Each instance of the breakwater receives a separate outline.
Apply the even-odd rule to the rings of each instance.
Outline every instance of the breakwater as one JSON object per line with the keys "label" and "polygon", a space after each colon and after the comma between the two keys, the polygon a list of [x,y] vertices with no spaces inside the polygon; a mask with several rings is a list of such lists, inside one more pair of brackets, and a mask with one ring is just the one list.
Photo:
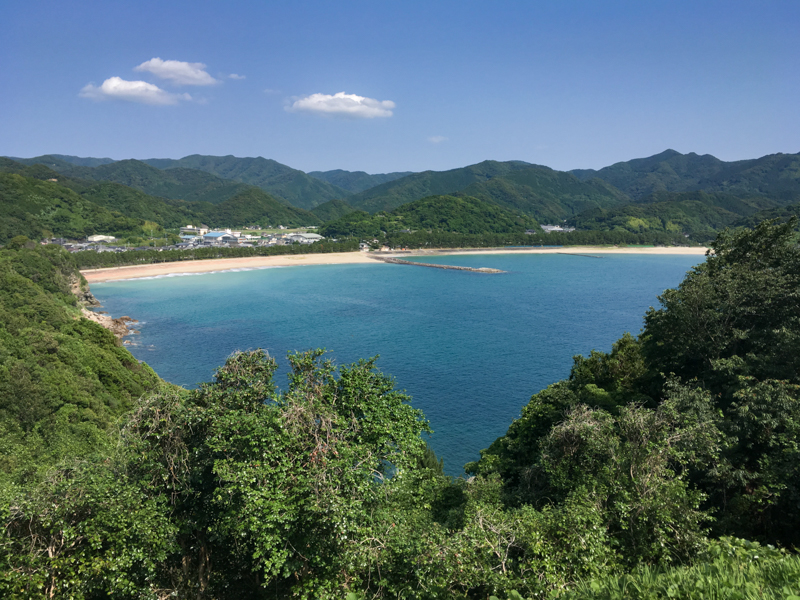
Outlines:
{"label": "breakwater", "polygon": [[396,258],[388,257],[370,256],[370,258],[387,263],[408,265],[443,269],[468,271],[482,273],[505,273],[506,271],[490,268],[477,268],[458,266],[423,263],[410,261]]}

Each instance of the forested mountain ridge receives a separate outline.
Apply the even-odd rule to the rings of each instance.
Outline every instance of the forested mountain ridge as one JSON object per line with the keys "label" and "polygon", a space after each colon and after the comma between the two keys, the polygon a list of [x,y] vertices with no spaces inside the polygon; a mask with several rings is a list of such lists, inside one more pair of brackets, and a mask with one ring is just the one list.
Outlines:
{"label": "forested mountain ridge", "polygon": [[[81,180],[114,181],[162,198],[217,203],[241,194],[249,184],[262,188],[287,205],[309,208],[325,204],[321,221],[339,219],[347,209],[344,204],[328,205],[333,200],[370,213],[384,212],[431,195],[471,196],[550,223],[568,220],[580,227],[603,231],[617,229],[634,232],[652,229],[680,232],[697,241],[710,240],[719,229],[753,213],[752,206],[762,210],[800,202],[800,154],[776,154],[743,161],[725,162],[709,155],[682,154],[670,149],[654,156],[618,163],[599,170],[577,170],[563,172],[519,161],[489,161],[441,172],[370,174],[338,170],[306,174],[267,159],[192,155],[180,159],[114,160],[51,155],[24,160],[29,169],[41,169],[44,163],[66,177],[58,182],[78,190]],[[190,207],[168,202],[169,208],[142,210],[130,215],[144,218],[164,214],[158,223],[175,223]],[[663,194],[698,192],[707,196],[672,198]],[[206,206],[193,208],[195,214],[208,214]],[[46,173],[29,171],[26,175],[41,178]],[[635,208],[636,204],[660,204],[649,208]]]}
{"label": "forested mountain ridge", "polygon": [[370,189],[347,198],[347,202],[356,208],[372,213],[391,210],[403,204],[429,196],[453,194],[462,190],[471,184],[532,166],[527,163],[520,161],[501,162],[488,160],[477,164],[446,171],[426,171],[414,174],[376,186]]}
{"label": "forested mountain ridge", "polygon": [[142,161],[159,169],[168,170],[178,167],[200,170],[222,178],[255,186],[293,206],[308,210],[331,199],[342,199],[350,194],[343,189],[272,160],[259,157],[254,158],[248,157],[191,155],[180,159],[147,159]]}
{"label": "forested mountain ridge", "polygon": [[60,162],[42,163],[63,175],[73,179],[112,182],[130,187],[152,196],[178,200],[207,202],[217,204],[247,189],[247,185],[220,178],[205,172],[191,169],[178,168],[164,171],[151,166],[142,161],[130,159],[100,165],[95,167],[77,166]]}
{"label": "forested mountain ridge", "polygon": [[381,184],[414,174],[411,172],[397,172],[382,174],[371,174],[361,171],[354,172],[343,170],[333,170],[324,172],[318,171],[309,172],[308,175],[327,182],[339,187],[351,193],[356,193],[361,192]]}
{"label": "forested mountain ridge", "polygon": [[595,177],[602,179],[637,200],[655,192],[675,192],[694,191],[721,192],[749,196],[766,196],[788,203],[800,193],[800,154],[774,154],[755,159],[727,162],[722,161],[710,155],[682,154],[671,149],[653,156],[617,163],[599,170],[576,170],[570,171],[583,180]]}
{"label": "forested mountain ridge", "polygon": [[476,182],[459,191],[456,195],[469,195],[530,215],[542,222],[554,222],[561,221],[588,209],[612,207],[630,202],[630,198],[612,186],[596,178],[585,181],[581,181],[571,174],[553,170],[546,167],[533,166],[519,170],[481,182]]}

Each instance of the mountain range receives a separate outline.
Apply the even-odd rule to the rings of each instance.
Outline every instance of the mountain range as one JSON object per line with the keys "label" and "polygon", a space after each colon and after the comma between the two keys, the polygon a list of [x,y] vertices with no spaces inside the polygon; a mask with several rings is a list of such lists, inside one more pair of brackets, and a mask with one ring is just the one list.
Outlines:
{"label": "mountain range", "polygon": [[[2,170],[41,180],[54,179],[87,200],[126,217],[150,221],[169,228],[190,220],[230,226],[261,224],[307,225],[335,221],[356,210],[371,214],[388,213],[414,201],[441,196],[477,199],[543,223],[567,222],[581,229],[682,232],[701,242],[723,227],[751,221],[762,213],[786,217],[800,201],[800,154],[774,154],[755,159],[726,162],[709,155],[685,154],[668,150],[654,156],[622,162],[597,170],[581,169],[565,172],[521,161],[487,161],[451,170],[376,174],[338,170],[306,173],[269,159],[194,155],[178,159],[119,160],[54,154],[3,162]],[[456,206],[451,200],[441,206]]]}

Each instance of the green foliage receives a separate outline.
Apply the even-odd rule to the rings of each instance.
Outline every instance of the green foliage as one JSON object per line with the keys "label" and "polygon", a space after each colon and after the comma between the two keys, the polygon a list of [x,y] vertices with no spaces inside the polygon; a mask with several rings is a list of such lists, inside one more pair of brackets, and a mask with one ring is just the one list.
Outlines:
{"label": "green foliage", "polygon": [[18,235],[24,235],[35,240],[53,236],[61,236],[73,239],[83,239],[89,235],[102,234],[121,236],[145,234],[145,222],[109,210],[83,198],[73,191],[56,183],[15,174],[0,173],[0,244]]}
{"label": "green foliage", "polygon": [[175,539],[177,532],[168,515],[163,498],[149,496],[141,485],[130,480],[124,470],[105,462],[101,464],[84,464],[54,472],[44,482],[27,492],[3,497],[0,513],[5,528],[0,542],[0,594],[6,598],[72,598],[82,600],[106,597],[138,599],[160,597],[153,585],[165,559],[176,550]]}
{"label": "green foliage", "polygon": [[342,200],[331,200],[313,208],[310,212],[313,214],[324,223],[335,221],[348,214],[356,210],[344,201]]}
{"label": "green foliage", "polygon": [[800,313],[797,308],[800,289],[800,251],[795,242],[792,222],[775,226],[766,221],[753,230],[725,231],[713,242],[706,262],[691,271],[677,289],[667,291],[659,298],[663,308],[650,310],[645,318],[644,352],[652,369],[665,374],[674,373],[686,381],[694,379],[716,393],[738,388],[738,376],[751,376],[760,379],[778,379],[800,384]]}
{"label": "green foliage", "polygon": [[215,375],[215,380],[194,392],[154,396],[138,407],[125,430],[138,479],[150,481],[156,495],[170,498],[172,517],[181,532],[177,540],[182,550],[166,567],[170,588],[219,598],[256,596],[262,587],[282,597],[291,594],[303,597],[336,597],[337,589],[364,576],[354,565],[363,561],[364,527],[372,510],[416,464],[425,447],[419,435],[428,428],[420,413],[407,405],[407,397],[393,389],[393,381],[375,370],[373,360],[337,368],[318,351],[289,356],[292,368],[287,392],[276,394],[272,378],[276,363],[261,351],[233,355]]}
{"label": "green foliage", "polygon": [[149,367],[138,362],[109,331],[81,317],[71,287],[80,285],[80,277],[69,254],[55,246],[37,247],[0,252],[0,423],[0,481],[7,483],[35,480],[48,468],[67,456],[85,456],[107,451],[109,443],[107,432],[116,418],[131,408],[134,400],[159,385],[159,380]]}
{"label": "green foliage", "polygon": [[327,224],[321,228],[321,234],[327,236],[352,236],[362,238],[370,238],[408,230],[469,234],[486,234],[515,232],[522,233],[528,228],[538,227],[538,223],[532,219],[471,197],[432,196],[403,205],[389,213],[380,213],[372,215],[362,211],[351,212],[336,221]]}
{"label": "green foliage", "polygon": [[668,567],[641,567],[629,574],[607,576],[584,582],[563,596],[568,600],[622,600],[626,599],[651,600],[670,598],[694,600],[796,600],[800,595],[800,557],[773,548],[734,538],[724,538],[710,544],[696,564],[689,566]]}
{"label": "green foliage", "polygon": [[714,239],[717,232],[741,220],[743,216],[753,215],[760,210],[774,206],[775,202],[762,197],[750,198],[740,198],[729,194],[696,192],[670,193],[662,192],[653,194],[632,204],[604,209],[587,210],[568,220],[570,225],[582,230],[622,230],[636,233],[650,231],[676,232],[688,235],[693,241],[706,242]]}

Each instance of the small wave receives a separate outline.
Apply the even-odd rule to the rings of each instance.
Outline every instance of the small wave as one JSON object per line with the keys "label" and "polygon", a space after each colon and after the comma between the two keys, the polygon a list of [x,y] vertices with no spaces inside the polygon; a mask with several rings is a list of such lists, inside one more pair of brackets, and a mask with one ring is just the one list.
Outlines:
{"label": "small wave", "polygon": [[224,273],[249,271],[285,268],[282,266],[273,266],[243,267],[202,272],[187,272],[173,273],[149,276],[139,277],[124,278],[101,282],[96,282],[91,285],[99,285],[103,283],[113,283],[123,281],[148,280],[167,278],[191,276],[197,276]]}

